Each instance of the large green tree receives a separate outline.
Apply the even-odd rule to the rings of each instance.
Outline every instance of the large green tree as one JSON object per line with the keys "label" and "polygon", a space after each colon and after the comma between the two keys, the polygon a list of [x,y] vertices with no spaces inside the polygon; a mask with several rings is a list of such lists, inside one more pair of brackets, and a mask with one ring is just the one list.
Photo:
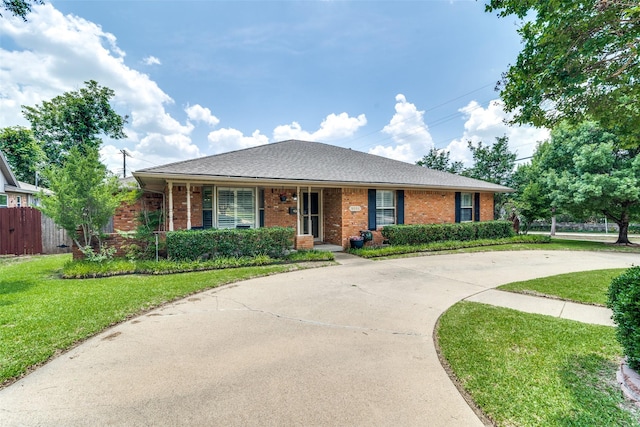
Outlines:
{"label": "large green tree", "polygon": [[[10,13],[15,16],[21,17],[25,21],[27,21],[26,17],[29,12],[31,12],[32,6],[36,4],[43,4],[43,0],[2,0],[2,8]],[[3,16],[1,13],[0,17]]]}
{"label": "large green tree", "polygon": [[523,47],[516,61],[503,76],[499,86],[507,110],[515,112],[515,122],[551,127],[563,120],[579,123],[587,119],[596,121],[604,128],[617,135],[620,144],[628,146],[640,146],[640,42],[640,6],[637,0],[489,0],[486,9],[502,17],[515,16],[525,21],[517,31],[522,36]]}
{"label": "large green tree", "polygon": [[623,146],[618,136],[603,129],[594,122],[584,122],[575,126],[564,122],[552,131],[551,139],[540,146],[539,166],[544,175],[552,205],[578,217],[586,217],[592,215],[601,215],[616,223],[619,227],[618,244],[629,244],[628,229],[630,221],[640,219],[640,147],[629,148]]}
{"label": "large green tree", "polygon": [[102,249],[101,230],[108,222],[117,208],[127,195],[121,190],[117,178],[109,172],[100,161],[97,149],[90,149],[82,151],[77,147],[71,147],[66,160],[63,166],[51,165],[45,172],[50,184],[53,194],[41,194],[42,205],[41,210],[69,233],[78,247],[84,250],[91,248],[93,242],[97,242]]}
{"label": "large green tree", "polygon": [[[500,137],[496,137],[496,141],[491,145],[486,145],[480,142],[476,145],[469,141],[468,146],[471,151],[474,163],[472,167],[463,171],[462,174],[469,177],[486,181],[505,186],[511,186],[514,170],[516,157],[516,153],[510,152],[508,144],[508,137],[504,136]],[[509,198],[508,194],[500,193],[494,194],[494,217],[499,218],[503,209]]]}
{"label": "large green tree", "polygon": [[19,126],[0,129],[0,149],[4,154],[11,167],[13,172],[18,180],[32,184],[36,184],[36,173],[43,168],[45,160],[45,156],[43,151],[30,130]]}
{"label": "large green tree", "polygon": [[432,147],[428,154],[424,155],[422,159],[418,160],[415,164],[431,169],[438,170],[456,174],[460,174],[464,169],[464,163],[457,161],[451,161],[450,156],[450,152],[445,150],[439,150]]}
{"label": "large green tree", "polygon": [[128,117],[117,114],[109,102],[114,95],[114,90],[100,86],[95,80],[85,82],[85,86],[77,91],[67,92],[35,107],[23,106],[23,114],[30,123],[35,137],[41,144],[49,162],[59,166],[63,164],[72,147],[77,148],[80,154],[85,154],[100,147],[103,136],[118,139],[126,137],[122,129]]}

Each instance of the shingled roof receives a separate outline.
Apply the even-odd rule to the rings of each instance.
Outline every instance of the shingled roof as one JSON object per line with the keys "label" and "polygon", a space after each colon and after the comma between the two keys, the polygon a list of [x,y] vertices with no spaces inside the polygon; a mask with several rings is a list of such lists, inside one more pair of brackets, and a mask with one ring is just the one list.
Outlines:
{"label": "shingled roof", "polygon": [[215,181],[258,182],[281,185],[289,184],[339,186],[369,186],[466,190],[496,192],[512,192],[510,188],[499,185],[431,169],[354,150],[322,143],[294,140],[288,140],[254,147],[140,170],[133,173],[142,186],[159,183],[158,179],[169,179],[175,181]]}

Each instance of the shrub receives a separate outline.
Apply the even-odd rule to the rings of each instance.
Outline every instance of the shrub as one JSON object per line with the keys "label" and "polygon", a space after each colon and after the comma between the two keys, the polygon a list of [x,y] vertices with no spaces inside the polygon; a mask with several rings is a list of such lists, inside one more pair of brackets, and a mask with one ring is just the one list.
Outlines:
{"label": "shrub", "polygon": [[608,293],[608,307],[612,309],[613,313],[613,319],[617,326],[616,332],[617,338],[623,348],[629,366],[636,371],[640,371],[640,265],[630,269],[612,281]]}
{"label": "shrub", "polygon": [[449,241],[464,241],[488,239],[497,239],[511,237],[515,235],[512,227],[512,223],[508,221],[489,221],[485,222],[476,222],[449,224],[398,225],[387,226],[383,228],[382,233],[383,237],[388,240],[391,245],[417,245]]}
{"label": "shrub", "polygon": [[287,251],[291,249],[295,232],[293,228],[274,227],[272,228],[244,229],[220,229],[198,230],[187,230],[168,232],[166,236],[167,252],[169,258],[175,260],[192,260],[225,257],[223,258],[254,257],[260,255],[265,255],[276,258],[280,258],[286,255]]}

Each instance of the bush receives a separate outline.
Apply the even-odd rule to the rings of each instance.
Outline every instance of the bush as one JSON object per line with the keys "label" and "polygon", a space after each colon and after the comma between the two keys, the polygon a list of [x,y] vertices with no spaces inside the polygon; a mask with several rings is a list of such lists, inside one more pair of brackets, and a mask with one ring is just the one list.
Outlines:
{"label": "bush", "polygon": [[245,229],[225,229],[187,230],[168,232],[166,236],[167,252],[169,259],[176,260],[192,260],[225,257],[223,258],[254,257],[260,255],[265,255],[275,258],[280,258],[286,255],[293,245],[293,240],[295,232],[293,228],[275,227],[271,228]]}
{"label": "bush", "polygon": [[629,367],[640,372],[640,267],[637,266],[630,269],[612,281],[608,293],[608,307],[612,309],[613,313],[613,319],[617,326],[616,332],[617,338],[623,348]]}
{"label": "bush", "polygon": [[382,233],[383,237],[388,240],[391,245],[417,245],[449,241],[464,241],[507,238],[516,235],[512,227],[512,223],[508,221],[489,221],[485,222],[476,222],[449,224],[400,225],[387,226],[383,228]]}

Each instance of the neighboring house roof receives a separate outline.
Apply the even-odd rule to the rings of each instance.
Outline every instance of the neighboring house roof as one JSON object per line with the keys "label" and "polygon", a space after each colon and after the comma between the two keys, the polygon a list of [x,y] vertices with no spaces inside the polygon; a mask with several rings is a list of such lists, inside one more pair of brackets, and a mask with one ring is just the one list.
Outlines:
{"label": "neighboring house roof", "polygon": [[30,194],[37,194],[41,189],[47,194],[51,194],[51,191],[34,185],[17,180],[10,167],[2,151],[0,151],[0,171],[4,177],[6,183],[4,188],[0,188],[0,192]]}
{"label": "neighboring house roof", "polygon": [[367,186],[465,190],[496,192],[513,192],[507,187],[423,167],[349,149],[316,142],[289,140],[236,151],[179,162],[140,170],[132,173],[144,188],[146,185],[154,187],[164,186],[164,180],[244,182],[261,182],[267,184],[282,185]]}
{"label": "neighboring house roof", "polygon": [[[2,151],[0,151],[0,171],[4,177],[6,182],[6,185],[16,187],[19,185],[17,180],[10,167]],[[5,190],[3,189],[0,188],[0,190]]]}

